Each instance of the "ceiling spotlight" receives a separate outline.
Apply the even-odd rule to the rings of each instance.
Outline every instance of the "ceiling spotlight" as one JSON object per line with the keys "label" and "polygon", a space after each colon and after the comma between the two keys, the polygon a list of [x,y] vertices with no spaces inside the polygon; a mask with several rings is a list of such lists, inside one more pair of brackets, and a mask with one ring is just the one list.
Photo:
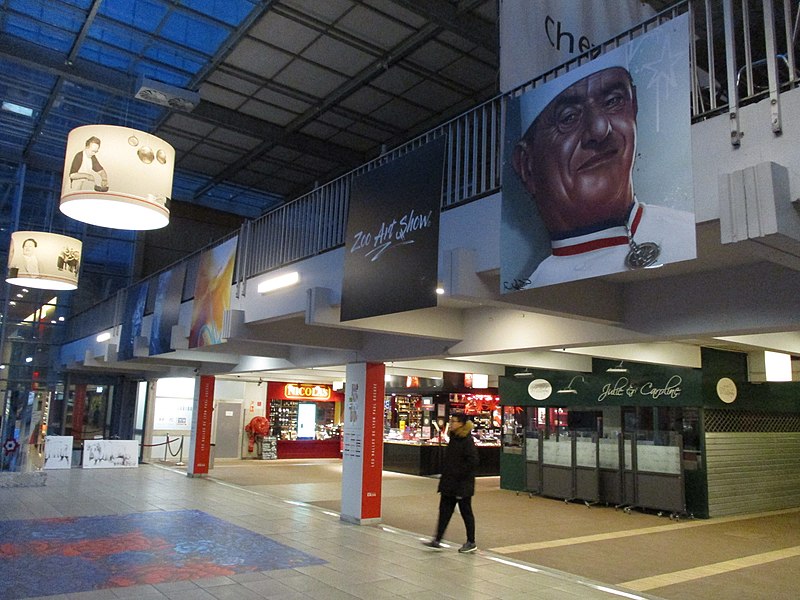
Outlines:
{"label": "ceiling spotlight", "polygon": [[606,369],[606,372],[611,373],[627,373],[628,369],[622,365],[624,361],[620,361],[618,365],[610,367]]}
{"label": "ceiling spotlight", "polygon": [[579,379],[585,384],[585,378],[581,375],[575,375],[570,381],[567,387],[556,391],[556,393],[563,394],[563,393],[578,394],[577,390],[573,388],[573,385],[576,380]]}

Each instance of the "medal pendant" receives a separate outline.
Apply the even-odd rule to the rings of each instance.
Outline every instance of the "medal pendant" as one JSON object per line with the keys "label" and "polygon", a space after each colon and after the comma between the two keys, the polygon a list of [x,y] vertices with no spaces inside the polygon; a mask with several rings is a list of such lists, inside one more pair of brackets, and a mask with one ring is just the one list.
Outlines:
{"label": "medal pendant", "polygon": [[660,254],[660,248],[658,244],[651,242],[646,242],[638,244],[632,240],[630,242],[630,250],[625,259],[626,266],[631,269],[638,269],[647,267],[654,264]]}

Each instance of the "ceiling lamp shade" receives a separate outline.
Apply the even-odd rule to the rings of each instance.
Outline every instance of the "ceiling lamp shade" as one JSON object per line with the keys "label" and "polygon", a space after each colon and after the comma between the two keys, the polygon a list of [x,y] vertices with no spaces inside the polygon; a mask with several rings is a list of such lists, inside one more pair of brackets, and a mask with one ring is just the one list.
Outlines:
{"label": "ceiling lamp shade", "polygon": [[148,230],[162,228],[169,223],[168,199],[172,192],[175,151],[170,144],[153,135],[125,127],[106,125],[87,125],[72,130],[68,136],[60,205],[60,210],[67,216],[86,223],[108,228],[132,230]]}
{"label": "ceiling lamp shade", "polygon": [[82,241],[73,238],[53,233],[35,231],[18,231],[12,233],[9,254],[7,282],[19,286],[52,290],[72,290],[77,289],[82,249]]}

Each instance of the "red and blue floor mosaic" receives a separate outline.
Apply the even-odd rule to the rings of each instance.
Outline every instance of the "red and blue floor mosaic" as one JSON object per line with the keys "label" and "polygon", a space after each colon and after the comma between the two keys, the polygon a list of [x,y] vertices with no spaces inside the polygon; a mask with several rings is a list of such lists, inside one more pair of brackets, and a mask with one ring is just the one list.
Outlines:
{"label": "red and blue floor mosaic", "polygon": [[136,585],[162,583],[321,564],[325,561],[200,511],[184,510],[105,516],[7,521],[0,521],[0,598],[7,600]]}

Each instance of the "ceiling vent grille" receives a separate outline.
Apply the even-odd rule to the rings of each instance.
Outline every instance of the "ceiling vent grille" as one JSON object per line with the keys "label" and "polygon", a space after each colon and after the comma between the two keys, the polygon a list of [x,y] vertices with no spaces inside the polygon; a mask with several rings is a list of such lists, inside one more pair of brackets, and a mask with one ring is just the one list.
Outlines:
{"label": "ceiling vent grille", "polygon": [[137,89],[135,94],[135,98],[148,102],[181,111],[188,112],[193,110],[200,100],[200,96],[198,92],[194,92],[143,77],[140,77],[137,82]]}

